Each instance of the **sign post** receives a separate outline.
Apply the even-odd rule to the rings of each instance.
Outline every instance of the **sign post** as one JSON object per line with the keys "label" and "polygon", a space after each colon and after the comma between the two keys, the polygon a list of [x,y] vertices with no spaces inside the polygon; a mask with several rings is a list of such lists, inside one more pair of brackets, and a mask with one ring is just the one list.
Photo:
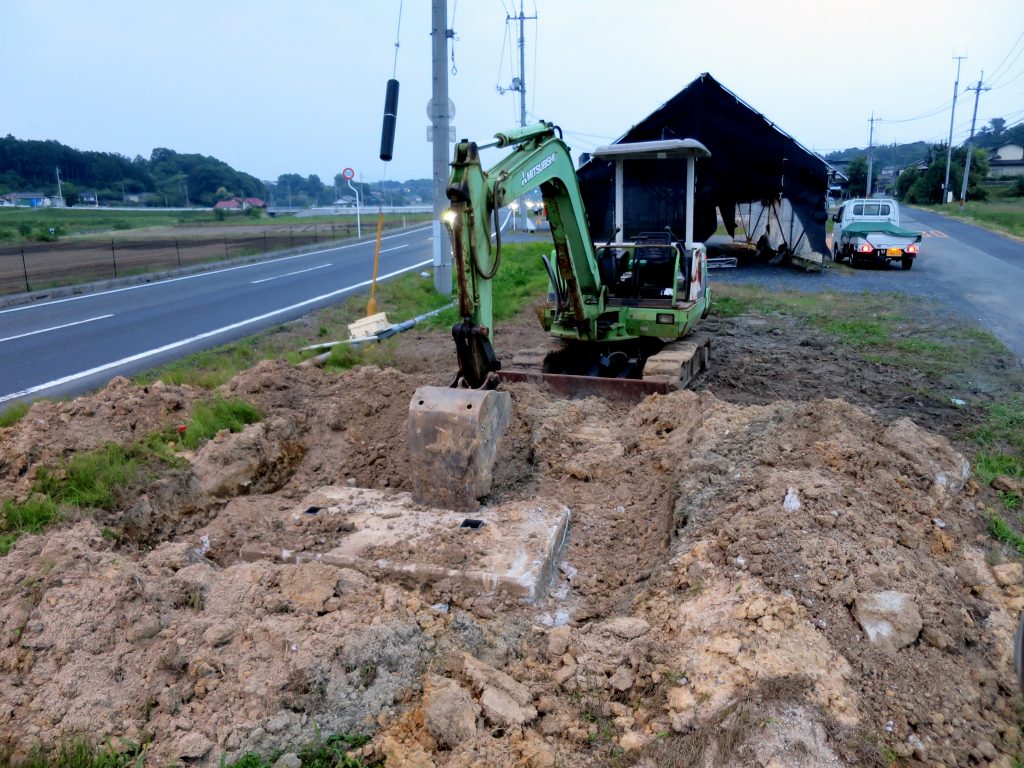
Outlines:
{"label": "sign post", "polygon": [[361,220],[360,215],[361,203],[358,190],[353,186],[351,182],[354,177],[355,173],[352,168],[345,168],[342,172],[342,176],[346,181],[350,189],[354,192],[356,199],[357,231],[357,238],[361,238]]}

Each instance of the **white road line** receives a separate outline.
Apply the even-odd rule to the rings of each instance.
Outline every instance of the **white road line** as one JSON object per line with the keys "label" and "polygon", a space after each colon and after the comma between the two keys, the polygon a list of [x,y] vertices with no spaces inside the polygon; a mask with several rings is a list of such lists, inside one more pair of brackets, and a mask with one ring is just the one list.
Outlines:
{"label": "white road line", "polygon": [[291,272],[267,278],[251,281],[251,284],[258,284],[278,279],[289,276],[297,275],[332,266],[332,263],[327,263],[305,269]]}
{"label": "white road line", "polygon": [[[0,314],[4,314],[69,302],[134,290],[203,277],[218,275],[237,270],[250,268],[265,265],[271,262],[278,262],[333,252],[370,244],[372,241],[368,240],[323,250],[283,257],[189,275],[99,292],[74,296],[45,302],[23,305],[11,308],[0,310]],[[382,238],[382,240],[395,238],[426,230],[428,226],[419,229],[387,236]]]}
{"label": "white road line", "polygon": [[112,317],[115,316],[112,314],[107,314],[83,320],[46,328],[24,333],[7,337],[0,338],[0,343],[14,340],[30,336],[58,330],[87,323]]}
{"label": "white road line", "polygon": [[404,244],[392,248],[384,249],[379,252],[383,253],[398,250],[403,248],[408,247],[408,244]]}
{"label": "white road line", "polygon": [[[241,328],[247,325],[266,319],[337,296],[351,290],[369,285],[373,280],[367,280],[272,311],[174,342],[86,370],[12,393],[0,396],[0,403],[34,394],[131,363],[182,347],[198,341]],[[377,279],[383,280],[433,263],[430,259],[381,276]]]}

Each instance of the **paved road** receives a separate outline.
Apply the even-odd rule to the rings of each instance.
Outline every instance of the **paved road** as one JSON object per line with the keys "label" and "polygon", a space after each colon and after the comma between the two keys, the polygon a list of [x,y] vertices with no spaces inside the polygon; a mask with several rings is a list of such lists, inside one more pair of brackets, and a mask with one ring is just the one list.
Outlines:
{"label": "paved road", "polygon": [[[102,385],[115,375],[130,375],[199,350],[216,346],[328,306],[367,286],[372,273],[373,240],[268,261],[0,310],[0,410],[7,401],[76,394]],[[427,226],[383,237],[379,272],[382,279],[431,264],[431,229]]]}
{"label": "paved road", "polygon": [[904,271],[899,267],[850,269],[841,265],[816,275],[760,265],[730,270],[716,270],[711,273],[711,283],[758,284],[773,290],[893,291],[939,301],[952,312],[989,330],[1020,357],[1024,359],[1024,243],[988,231],[972,225],[927,211],[904,208],[901,225],[924,232],[922,252],[911,271]]}

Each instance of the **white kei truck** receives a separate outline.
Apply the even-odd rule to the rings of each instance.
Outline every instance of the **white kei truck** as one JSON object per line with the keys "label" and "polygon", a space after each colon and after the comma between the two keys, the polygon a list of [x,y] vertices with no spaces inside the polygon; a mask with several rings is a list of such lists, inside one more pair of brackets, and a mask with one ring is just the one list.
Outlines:
{"label": "white kei truck", "polygon": [[922,233],[900,228],[899,204],[893,199],[867,199],[857,198],[845,201],[832,218],[834,223],[832,247],[834,260],[838,262],[848,258],[851,267],[863,263],[887,263],[898,260],[904,270],[910,270],[920,251]]}

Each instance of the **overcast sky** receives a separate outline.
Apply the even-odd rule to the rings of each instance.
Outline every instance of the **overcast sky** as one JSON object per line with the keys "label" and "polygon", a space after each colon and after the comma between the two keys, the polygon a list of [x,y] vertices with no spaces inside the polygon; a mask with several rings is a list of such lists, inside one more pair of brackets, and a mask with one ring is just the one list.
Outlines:
{"label": "overcast sky", "polygon": [[[404,0],[396,71],[401,88],[394,160],[386,166],[378,157],[385,84],[392,74],[400,0],[250,0],[243,2],[109,0],[0,1],[0,49],[4,54],[0,133],[27,139],[54,139],[78,148],[147,156],[155,146],[212,155],[265,180],[286,172],[317,173],[326,181],[348,166],[367,181],[431,176],[426,108],[430,95],[430,0]],[[612,141],[705,71],[805,145],[821,152],[867,144],[871,111],[886,120],[876,124],[875,143],[946,140],[955,71],[954,54],[964,55],[954,141],[967,138],[974,95],[963,90],[977,82],[982,68],[993,89],[981,94],[977,126],[1002,115],[1011,124],[1024,119],[1024,0],[774,0],[526,0],[526,37],[527,119],[559,123],[575,153]],[[457,74],[449,78],[457,135],[483,142],[518,123],[518,94],[498,94],[495,87],[511,83],[517,27],[505,22],[514,0],[447,0],[456,36],[453,46]]]}

